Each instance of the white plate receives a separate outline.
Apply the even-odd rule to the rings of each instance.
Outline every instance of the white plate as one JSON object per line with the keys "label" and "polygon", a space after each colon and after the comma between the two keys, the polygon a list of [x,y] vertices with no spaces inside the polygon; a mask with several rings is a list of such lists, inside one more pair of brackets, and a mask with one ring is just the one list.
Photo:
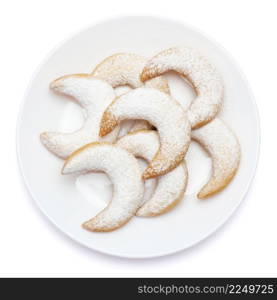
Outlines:
{"label": "white plate", "polygon": [[[46,216],[62,231],[78,242],[92,249],[108,254],[124,257],[140,258],[167,255],[188,248],[209,236],[227,220],[238,206],[246,194],[254,175],[258,158],[260,133],[256,106],[249,88],[236,64],[222,48],[201,33],[185,25],[170,20],[150,17],[124,17],[107,21],[84,30],[62,44],[47,58],[36,73],[27,91],[18,122],[17,142],[19,162],[25,182],[32,196]],[[223,76],[225,84],[225,102],[220,115],[236,132],[240,141],[242,152],[242,158],[239,170],[231,184],[220,193],[206,200],[198,200],[194,195],[208,178],[211,164],[207,154],[197,145],[193,144],[190,148],[187,158],[190,176],[188,189],[184,200],[172,211],[159,217],[151,218],[134,218],[125,226],[118,230],[108,233],[91,233],[81,228],[81,223],[90,218],[103,208],[111,195],[111,187],[105,175],[93,174],[80,177],[70,176],[63,176],[59,173],[64,162],[49,153],[40,143],[39,134],[47,130],[75,130],[81,123],[81,113],[77,105],[67,99],[51,92],[48,87],[50,82],[61,75],[91,71],[96,64],[107,56],[117,52],[134,52],[150,57],[159,51],[175,45],[188,45],[199,49],[215,64]],[[184,82],[173,75],[169,75],[173,95],[178,99],[187,101],[193,99],[193,92]]]}

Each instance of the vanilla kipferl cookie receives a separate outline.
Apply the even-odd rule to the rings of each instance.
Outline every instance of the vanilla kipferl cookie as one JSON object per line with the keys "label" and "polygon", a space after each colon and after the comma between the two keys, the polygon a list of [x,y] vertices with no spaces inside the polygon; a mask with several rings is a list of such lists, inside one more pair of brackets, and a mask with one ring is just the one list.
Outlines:
{"label": "vanilla kipferl cookie", "polygon": [[[165,213],[175,206],[183,197],[186,189],[188,176],[186,164],[183,162],[173,170],[166,174],[159,177],[155,191],[149,200],[139,208],[135,215],[139,216],[146,217],[159,215]],[[156,131],[146,130],[131,133],[119,139],[116,144],[117,145],[125,149],[134,155],[134,156],[142,158],[149,162],[153,159],[160,146],[159,137]]]}
{"label": "vanilla kipferl cookie", "polygon": [[[95,78],[88,74],[75,74],[61,77],[55,80],[50,84],[50,88],[56,92],[72,97],[83,108],[84,118],[84,122],[82,128],[72,133],[52,132],[43,132],[40,137],[42,142],[46,148],[59,157],[65,159],[72,153],[86,144],[99,140],[99,131],[101,118],[104,111],[113,100],[116,97],[112,87],[107,83],[102,80]],[[113,133],[104,139],[108,141],[114,141],[118,134],[118,127]]]}
{"label": "vanilla kipferl cookie", "polygon": [[220,108],[223,98],[223,83],[221,77],[215,67],[203,56],[194,49],[187,47],[174,47],[161,52],[147,62],[141,74],[141,80],[145,81],[165,73],[166,72],[171,70],[175,71],[188,80],[194,88],[197,95],[196,99],[192,103],[188,111],[188,115],[192,128],[198,128],[212,120],[216,115]]}
{"label": "vanilla kipferl cookie", "polygon": [[144,119],[156,127],[159,134],[160,142],[160,147],[153,159],[143,173],[143,178],[146,179],[156,177],[167,173],[176,167],[184,158],[190,143],[190,137],[191,127],[185,112],[178,102],[168,95],[155,89],[142,87],[131,91],[114,100],[111,105],[107,108],[103,115],[100,128],[100,135],[104,136],[112,131],[122,120],[129,119]]}
{"label": "vanilla kipferl cookie", "polygon": [[[103,80],[104,80],[110,84],[115,88],[116,87],[127,85],[133,88],[137,88],[142,86],[145,84],[140,80],[140,75],[147,61],[147,59],[140,55],[131,53],[117,53],[113,55],[108,57],[98,64],[93,71],[92,75]],[[145,82],[146,87],[154,88],[166,93],[170,93],[168,84],[166,79],[162,76],[158,76]],[[152,127],[148,122],[140,120],[142,121],[136,121],[132,130],[133,131],[144,129],[151,129]]]}
{"label": "vanilla kipferl cookie", "polygon": [[[104,80],[114,87],[126,85],[135,88],[142,87],[144,84],[140,79],[140,75],[147,61],[147,59],[142,56],[136,54],[130,53],[117,53],[113,55],[108,57],[98,64],[93,71],[92,74],[95,77]],[[160,76],[153,79],[146,81],[145,86],[158,89],[159,90],[166,93],[169,93],[169,87],[166,79]]]}
{"label": "vanilla kipferl cookie", "polygon": [[212,121],[199,129],[192,131],[192,139],[196,141],[205,148],[210,155],[212,160],[212,174],[209,180],[200,191],[198,194],[198,198],[206,198],[216,193],[224,188],[232,179],[236,173],[239,166],[240,158],[240,146],[237,138],[232,131],[222,120],[216,118]]}
{"label": "vanilla kipferl cookie", "polygon": [[127,151],[121,148],[111,144],[95,142],[85,146],[73,153],[66,161],[62,170],[62,174],[71,174],[83,172],[102,171],[108,175],[113,184],[113,195],[111,200],[107,207],[90,220],[84,223],[83,227],[90,231],[101,231],[101,232],[114,230],[128,222],[133,216],[141,204],[144,190],[144,185],[141,176],[140,168],[135,157]]}

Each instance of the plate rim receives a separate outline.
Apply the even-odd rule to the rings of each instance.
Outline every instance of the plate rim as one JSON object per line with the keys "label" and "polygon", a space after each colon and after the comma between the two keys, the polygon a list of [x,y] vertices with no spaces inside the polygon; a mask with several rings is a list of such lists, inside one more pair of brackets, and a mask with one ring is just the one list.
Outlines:
{"label": "plate rim", "polygon": [[[215,39],[205,32],[197,28],[192,25],[182,21],[160,15],[152,14],[117,14],[116,16],[104,18],[95,22],[93,22],[72,33],[58,43],[44,57],[32,73],[20,104],[16,124],[16,151],[17,161],[24,185],[30,197],[42,213],[45,218],[60,232],[82,246],[101,254],[128,259],[147,259],[163,257],[179,253],[201,243],[209,237],[217,232],[223,225],[227,223],[230,218],[238,209],[246,197],[247,196],[256,174],[260,156],[261,138],[261,128],[260,119],[257,102],[247,78],[234,57],[219,43]],[[77,35],[91,28],[108,22],[134,18],[139,19],[155,19],[158,21],[165,21],[177,24],[187,28],[192,31],[197,33],[214,44],[218,48],[228,57],[231,62],[235,66],[243,81],[253,104],[253,108],[255,113],[257,137],[255,160],[253,164],[252,172],[245,187],[240,200],[229,212],[216,227],[204,235],[201,239],[186,246],[169,251],[162,251],[156,254],[147,255],[147,254],[140,255],[136,254],[118,254],[108,250],[104,250],[93,246],[93,247],[76,238],[69,232],[59,226],[45,210],[33,193],[24,172],[20,151],[20,127],[23,117],[23,110],[27,100],[27,96],[31,88],[32,83],[43,66],[47,61],[55,52],[58,49]]]}

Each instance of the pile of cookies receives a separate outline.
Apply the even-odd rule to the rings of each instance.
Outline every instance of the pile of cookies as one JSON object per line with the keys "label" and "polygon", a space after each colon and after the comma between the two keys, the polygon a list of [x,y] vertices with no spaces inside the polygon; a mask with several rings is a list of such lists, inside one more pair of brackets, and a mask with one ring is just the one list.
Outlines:
{"label": "pile of cookies", "polygon": [[[127,223],[133,216],[152,217],[168,212],[184,197],[188,178],[185,156],[192,139],[204,147],[212,158],[212,173],[209,180],[198,193],[198,198],[206,198],[223,189],[231,180],[238,169],[240,158],[240,145],[232,130],[220,119],[216,117],[223,100],[223,84],[221,76],[209,60],[193,48],[185,47],[174,47],[161,52],[149,60],[135,54],[118,53],[107,58],[98,65],[91,74],[81,74],[67,75],[54,80],[49,86],[54,91],[74,98],[84,111],[84,123],[81,129],[72,133],[45,132],[40,135],[41,140],[47,149],[65,161],[61,174],[70,174],[102,171],[108,175],[113,184],[113,196],[107,207],[91,219],[83,224],[84,228],[91,231],[111,231]],[[169,71],[174,71],[182,77],[189,81],[197,96],[187,110],[171,96],[167,81],[162,75]],[[144,182],[150,178],[158,178],[157,185],[150,199],[143,204]],[[125,135],[118,138],[121,122],[128,119],[135,120],[133,126]],[[149,165],[142,171],[136,158],[144,158]],[[128,86],[128,90],[119,95],[116,94],[115,87]]]}

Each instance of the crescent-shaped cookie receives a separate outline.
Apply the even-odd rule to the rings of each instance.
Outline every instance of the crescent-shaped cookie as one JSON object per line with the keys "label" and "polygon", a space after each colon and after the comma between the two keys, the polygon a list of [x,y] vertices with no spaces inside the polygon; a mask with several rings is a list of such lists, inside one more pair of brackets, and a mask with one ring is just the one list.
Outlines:
{"label": "crescent-shaped cookie", "polygon": [[120,227],[129,221],[134,215],[141,204],[144,190],[144,185],[141,176],[140,168],[137,161],[134,156],[125,150],[112,144],[95,142],[85,146],[73,153],[66,161],[61,174],[68,174],[95,171],[103,171],[108,175],[113,184],[113,195],[111,200],[107,207],[90,220],[84,223],[83,227],[90,231],[111,231]]}
{"label": "crescent-shaped cookie", "polygon": [[[158,178],[157,186],[152,196],[146,203],[142,205],[136,213],[137,216],[148,217],[162,214],[168,211],[176,205],[183,197],[186,189],[188,176],[186,164],[183,162],[172,171]],[[134,155],[134,156],[142,158],[149,162],[153,159],[160,146],[159,137],[156,131],[146,130],[139,131],[127,135],[119,139],[116,144],[117,145],[125,149]]]}
{"label": "crescent-shaped cookie", "polygon": [[[42,142],[46,147],[46,148],[59,157],[65,159],[72,153],[86,144],[99,140],[99,127],[103,112],[115,97],[114,89],[107,83],[99,79],[97,79],[88,74],[75,74],[61,77],[55,80],[50,84],[50,88],[55,91],[71,97],[83,108],[84,116],[84,122],[82,128],[72,133],[52,132],[43,132],[40,137]],[[111,135],[107,136],[107,141],[114,141],[118,134],[118,128]]]}
{"label": "crescent-shaped cookie", "polygon": [[[140,75],[147,61],[147,59],[140,55],[131,53],[117,53],[113,55],[108,57],[98,64],[93,71],[92,75],[103,80],[104,80],[114,87],[122,86],[126,85],[135,88],[142,87],[144,84],[140,79]],[[166,79],[160,76],[145,82],[145,86],[148,87],[154,88],[166,93],[170,93],[168,84]],[[135,122],[134,127],[131,131],[146,129],[151,129],[152,127],[148,122],[140,120]]]}
{"label": "crescent-shaped cookie", "polygon": [[[140,79],[140,75],[147,61],[147,59],[137,54],[129,53],[117,53],[113,55],[108,57],[98,64],[93,71],[92,74],[95,77],[104,80],[114,87],[126,85],[135,88],[142,87],[144,84]],[[166,93],[169,93],[169,87],[166,79],[160,76],[153,79],[146,81],[144,86],[154,88]]]}
{"label": "crescent-shaped cookie", "polygon": [[192,131],[192,139],[194,140],[204,147],[210,155],[212,159],[212,174],[209,180],[200,191],[198,194],[198,198],[206,198],[216,193],[224,188],[233,178],[238,168],[240,160],[240,146],[236,137],[232,131],[222,120],[215,118],[214,120],[202,127]]}
{"label": "crescent-shaped cookie", "polygon": [[165,73],[166,72],[171,70],[175,71],[188,80],[194,88],[197,95],[196,99],[192,103],[188,111],[188,115],[192,128],[198,128],[212,120],[216,115],[220,108],[223,98],[223,83],[221,77],[215,67],[203,56],[195,50],[188,47],[174,47],[161,52],[147,62],[141,75],[141,80],[145,81]]}
{"label": "crescent-shaped cookie", "polygon": [[143,179],[153,178],[167,173],[176,167],[183,160],[188,148],[190,141],[190,137],[191,127],[186,114],[181,105],[170,96],[155,89],[142,87],[131,91],[114,100],[111,105],[107,108],[103,115],[100,128],[100,136],[104,136],[112,131],[122,120],[129,119],[144,119],[156,127],[159,134],[160,142],[160,147],[153,159],[143,173]]}

